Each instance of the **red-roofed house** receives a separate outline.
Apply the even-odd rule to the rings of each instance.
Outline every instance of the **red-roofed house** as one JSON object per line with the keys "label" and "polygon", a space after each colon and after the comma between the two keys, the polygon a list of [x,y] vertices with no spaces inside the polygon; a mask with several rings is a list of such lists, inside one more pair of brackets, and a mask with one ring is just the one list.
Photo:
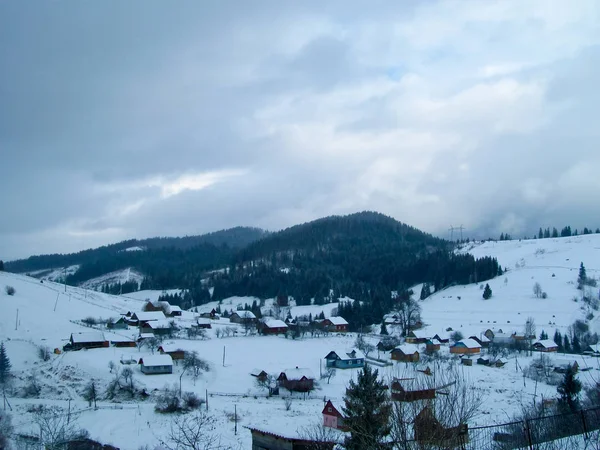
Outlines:
{"label": "red-roofed house", "polygon": [[340,411],[332,404],[331,400],[328,400],[324,407],[322,412],[323,418],[323,426],[332,428],[336,429],[345,430],[347,429],[344,424],[344,418]]}

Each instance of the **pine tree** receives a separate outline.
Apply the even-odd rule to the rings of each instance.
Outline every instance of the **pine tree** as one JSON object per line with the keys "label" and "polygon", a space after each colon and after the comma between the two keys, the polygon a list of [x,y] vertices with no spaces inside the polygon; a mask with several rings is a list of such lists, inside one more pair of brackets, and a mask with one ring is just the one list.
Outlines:
{"label": "pine tree", "polygon": [[388,331],[386,327],[385,321],[382,321],[381,325],[380,334],[381,335],[389,335]]}
{"label": "pine tree", "polygon": [[389,418],[392,412],[392,407],[387,393],[388,389],[384,381],[378,379],[378,370],[366,365],[358,374],[357,381],[352,380],[344,398],[345,404],[343,408],[344,424],[348,427],[349,435],[345,440],[344,447],[348,450],[359,450],[368,449],[376,450],[385,448],[384,439],[390,432]]}
{"label": "pine tree", "polygon": [[547,333],[543,330],[542,331],[539,338],[541,340],[547,340],[548,338],[548,337]]}
{"label": "pine tree", "polygon": [[499,239],[500,241],[504,241],[505,239],[504,235],[502,232]]}
{"label": "pine tree", "polygon": [[572,345],[572,349],[573,353],[578,354],[582,353],[581,352],[581,346],[580,341],[577,335],[575,334],[573,338]]}
{"label": "pine tree", "polygon": [[492,291],[489,285],[490,284],[486,284],[483,293],[483,299],[487,300],[487,299],[491,298],[492,294]]}
{"label": "pine tree", "polygon": [[557,228],[554,227],[552,233],[552,238],[557,238],[559,236]]}
{"label": "pine tree", "polygon": [[582,289],[585,284],[587,280],[587,276],[585,267],[583,263],[584,262],[581,262],[579,270],[578,281],[578,289]]}
{"label": "pine tree", "polygon": [[562,336],[559,330],[557,329],[555,332],[553,339],[556,344],[557,344],[559,353],[560,352],[562,352],[564,348],[563,345],[563,341]]}
{"label": "pine tree", "polygon": [[544,232],[544,238],[550,238],[551,234],[550,232],[550,228],[548,226]]}
{"label": "pine tree", "polygon": [[538,238],[541,239],[545,236],[544,235],[542,228],[540,227],[538,234]]}
{"label": "pine tree", "polygon": [[563,351],[566,353],[571,353],[572,350],[571,347],[570,341],[567,335],[564,335],[563,340]]}
{"label": "pine tree", "polygon": [[576,373],[573,365],[569,365],[563,379],[556,389],[560,396],[560,405],[566,410],[573,412],[577,411],[579,407],[579,394],[582,388],[582,384],[575,376]]}
{"label": "pine tree", "polygon": [[427,298],[431,295],[431,292],[429,283],[425,282],[427,283],[423,283],[423,284],[420,295],[420,299],[423,300]]}
{"label": "pine tree", "polygon": [[4,387],[10,375],[11,365],[10,361],[7,355],[5,350],[4,343],[0,343],[0,384]]}
{"label": "pine tree", "polygon": [[4,271],[4,263],[1,259],[0,262],[0,271]]}

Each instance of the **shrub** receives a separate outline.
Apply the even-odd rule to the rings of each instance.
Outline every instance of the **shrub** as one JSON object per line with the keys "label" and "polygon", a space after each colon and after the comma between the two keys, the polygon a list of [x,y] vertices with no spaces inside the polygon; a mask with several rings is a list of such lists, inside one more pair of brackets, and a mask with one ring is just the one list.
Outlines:
{"label": "shrub", "polygon": [[98,323],[96,319],[93,317],[90,316],[83,319],[82,322],[83,323],[89,326],[95,325]]}
{"label": "shrub", "polygon": [[198,408],[205,402],[201,398],[194,393],[192,392],[187,392],[183,393],[182,398],[184,406],[187,410],[193,410]]}
{"label": "shrub", "polygon": [[5,288],[5,291],[7,295],[12,296],[16,293],[15,287],[7,285]]}
{"label": "shrub", "polygon": [[51,354],[50,349],[46,346],[41,346],[39,347],[38,348],[38,355],[42,361],[49,361],[51,356]]}

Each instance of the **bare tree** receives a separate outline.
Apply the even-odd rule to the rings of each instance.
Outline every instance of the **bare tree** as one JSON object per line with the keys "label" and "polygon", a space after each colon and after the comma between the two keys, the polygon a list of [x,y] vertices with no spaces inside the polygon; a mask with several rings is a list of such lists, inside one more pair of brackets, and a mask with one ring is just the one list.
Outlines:
{"label": "bare tree", "polygon": [[136,387],[135,382],[133,375],[133,370],[129,367],[125,367],[121,372],[121,377],[123,381],[123,389],[129,392],[132,399],[135,395],[136,391]]}
{"label": "bare tree", "polygon": [[401,301],[396,312],[399,321],[403,331],[402,332],[405,337],[409,332],[410,332],[412,328],[420,318],[420,314],[421,308],[419,304],[414,299],[410,298],[409,299]]}
{"label": "bare tree", "polygon": [[333,367],[327,367],[323,373],[321,377],[323,379],[327,379],[327,384],[331,384],[330,383],[331,378],[335,377],[336,373],[336,369]]}
{"label": "bare tree", "polygon": [[56,450],[63,449],[66,443],[70,441],[87,437],[88,435],[87,431],[78,428],[75,414],[66,412],[63,408],[55,407],[48,407],[40,405],[33,414],[33,420],[39,427],[41,438],[41,442],[47,450]]}
{"label": "bare tree", "polygon": [[287,411],[291,410],[291,407],[293,403],[293,398],[290,396],[286,397],[284,399],[285,410]]}
{"label": "bare tree", "polygon": [[190,352],[186,352],[183,363],[183,367],[185,370],[189,370],[192,375],[195,385],[195,382],[199,376],[202,371],[209,371],[210,369],[209,363],[202,359],[201,359],[196,351],[192,351]]}
{"label": "bare tree", "polygon": [[542,298],[543,290],[539,282],[536,282],[533,287],[533,292],[535,297],[538,298]]}
{"label": "bare tree", "polygon": [[320,421],[299,430],[299,433],[302,438],[307,441],[305,445],[306,450],[327,450],[331,449],[333,443],[340,443],[340,433],[329,427],[324,427]]}
{"label": "bare tree", "polygon": [[215,420],[202,411],[199,411],[192,414],[178,416],[173,419],[170,426],[170,431],[167,439],[160,442],[167,450],[203,450],[222,449],[219,438],[216,433]]}
{"label": "bare tree", "polygon": [[531,316],[529,316],[526,321],[524,332],[524,336],[528,343],[529,351],[529,355],[532,355],[532,343],[535,338],[536,334],[536,327],[534,318]]}
{"label": "bare tree", "polygon": [[98,392],[96,384],[94,380],[91,380],[86,387],[82,397],[86,400],[87,400],[90,406],[94,403],[94,408],[97,408],[97,404]]}

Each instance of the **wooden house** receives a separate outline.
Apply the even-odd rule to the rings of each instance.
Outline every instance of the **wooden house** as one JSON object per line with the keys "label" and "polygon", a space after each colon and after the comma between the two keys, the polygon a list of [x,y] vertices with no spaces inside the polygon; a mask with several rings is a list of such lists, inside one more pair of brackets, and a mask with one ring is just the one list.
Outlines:
{"label": "wooden house", "polygon": [[268,377],[268,373],[264,370],[255,368],[250,373],[250,375],[256,378],[261,381],[266,381]]}
{"label": "wooden house", "polygon": [[434,335],[432,339],[437,340],[442,344],[448,344],[450,340],[448,335],[444,333],[438,333]]}
{"label": "wooden house", "polygon": [[139,359],[139,363],[142,373],[147,374],[169,374],[173,372],[173,364],[171,356],[167,354],[163,354],[159,355],[148,355],[143,357]]}
{"label": "wooden house", "polygon": [[426,340],[426,347],[425,351],[428,353],[432,353],[440,350],[441,346],[441,345],[440,341],[434,338]]}
{"label": "wooden house", "polygon": [[178,317],[182,316],[182,312],[183,312],[180,306],[176,305],[172,305],[167,302],[163,302],[165,303],[163,311],[168,317]]}
{"label": "wooden house", "polygon": [[170,321],[166,319],[160,320],[155,320],[147,322],[139,328],[142,333],[151,333],[155,335],[168,335],[172,330],[172,326]]}
{"label": "wooden house", "polygon": [[129,324],[141,327],[147,323],[153,321],[161,320],[165,320],[167,318],[162,311],[151,311],[149,312],[144,311],[138,312],[132,314],[129,320]]}
{"label": "wooden house", "polygon": [[145,312],[156,312],[158,311],[163,312],[163,309],[159,302],[155,302],[147,301],[144,305],[142,309]]}
{"label": "wooden house", "polygon": [[497,368],[504,367],[508,362],[508,360],[504,358],[499,358],[492,361],[490,361],[489,365]]}
{"label": "wooden house", "polygon": [[198,328],[207,329],[212,329],[211,320],[207,318],[200,317],[196,319],[196,325],[194,325]]}
{"label": "wooden house", "polygon": [[600,356],[600,344],[594,344],[592,345],[588,345],[584,351],[583,352],[584,355],[592,356],[596,357]]}
{"label": "wooden house", "polygon": [[113,339],[109,342],[115,347],[136,347],[137,345],[136,341],[133,339],[122,337],[118,337]]}
{"label": "wooden house", "polygon": [[483,365],[487,366],[490,365],[490,359],[487,357],[482,357],[484,356],[477,358],[477,364],[479,365]]}
{"label": "wooden house", "polygon": [[545,340],[539,340],[533,343],[532,346],[532,350],[542,352],[557,352],[558,350],[558,345],[553,341],[555,340],[547,339]]}
{"label": "wooden house", "polygon": [[329,442],[324,442],[308,439],[288,430],[283,434],[278,431],[271,431],[264,428],[247,427],[250,431],[252,435],[252,450],[333,450],[337,442],[333,441]]}
{"label": "wooden house", "polygon": [[468,338],[471,339],[475,341],[483,348],[488,348],[491,342],[489,338],[483,334],[481,336],[477,336],[473,335]]}
{"label": "wooden house", "polygon": [[171,356],[173,361],[179,360],[183,360],[185,357],[185,351],[182,349],[172,344],[163,344],[159,346],[158,350],[160,354],[165,354]]}
{"label": "wooden house", "polygon": [[472,339],[466,339],[457,342],[450,347],[450,353],[457,354],[477,354],[481,352],[481,347],[479,343]]}
{"label": "wooden house", "polygon": [[391,351],[391,359],[401,362],[418,362],[420,359],[420,354],[418,350],[418,347],[404,344],[396,347]]}
{"label": "wooden house", "polygon": [[473,364],[473,360],[468,356],[465,356],[461,357],[461,364],[467,366],[472,366]]}
{"label": "wooden house", "polygon": [[401,344],[401,341],[397,338],[390,336],[388,336],[379,341],[376,347],[378,351],[388,352],[392,350],[397,346]]}
{"label": "wooden house", "polygon": [[260,321],[259,321],[257,326],[260,333],[266,335],[272,335],[285,334],[289,329],[285,322],[281,320],[269,318],[266,318]]}
{"label": "wooden house", "polygon": [[431,339],[431,336],[427,333],[424,332],[420,330],[413,330],[408,333],[406,337],[406,343],[417,344],[424,344],[429,339]]}
{"label": "wooden house", "polygon": [[325,357],[326,363],[326,367],[331,368],[338,368],[343,369],[364,367],[365,361],[365,356],[359,351],[355,349],[350,350],[331,350]]}
{"label": "wooden house", "polygon": [[107,324],[107,328],[112,329],[128,329],[128,325],[127,321],[125,317],[120,317],[119,319],[113,322],[108,322]]}
{"label": "wooden house", "polygon": [[218,315],[217,311],[213,308],[210,312],[205,312],[200,314],[200,317],[203,318],[211,319],[215,319],[219,316]]}
{"label": "wooden house", "polygon": [[288,369],[280,373],[279,377],[277,379],[279,386],[286,388],[290,391],[307,392],[313,390],[315,377],[309,369],[295,367],[295,369]]}
{"label": "wooden house", "polygon": [[250,311],[242,310],[234,312],[230,315],[230,322],[240,324],[256,323],[257,321],[255,314]]}
{"label": "wooden house", "polygon": [[63,350],[74,350],[98,348],[109,347],[109,341],[105,339],[104,334],[100,331],[88,331],[86,332],[80,332],[71,334],[68,344],[64,346]]}
{"label": "wooden house", "polygon": [[323,426],[341,430],[346,432],[347,428],[344,424],[344,418],[340,411],[336,408],[330,400],[328,400],[325,405],[322,412],[323,418]]}
{"label": "wooden house", "polygon": [[430,407],[426,406],[415,418],[413,425],[415,440],[422,446],[433,446],[446,449],[463,448],[469,441],[467,424],[460,424],[455,427],[444,427],[434,415]]}
{"label": "wooden house", "polygon": [[405,379],[397,379],[395,378],[390,385],[391,399],[395,401],[406,402],[412,402],[422,400],[434,399],[436,395],[436,389],[428,386],[424,383],[420,383],[413,378]]}
{"label": "wooden house", "polygon": [[575,373],[579,371],[579,365],[577,361],[571,360],[567,360],[553,359],[552,362],[553,367],[555,372],[563,374],[567,372],[569,366],[571,366],[575,369]]}
{"label": "wooden house", "polygon": [[321,321],[321,327],[326,330],[330,332],[348,332],[348,323],[343,317],[337,316],[332,316]]}

